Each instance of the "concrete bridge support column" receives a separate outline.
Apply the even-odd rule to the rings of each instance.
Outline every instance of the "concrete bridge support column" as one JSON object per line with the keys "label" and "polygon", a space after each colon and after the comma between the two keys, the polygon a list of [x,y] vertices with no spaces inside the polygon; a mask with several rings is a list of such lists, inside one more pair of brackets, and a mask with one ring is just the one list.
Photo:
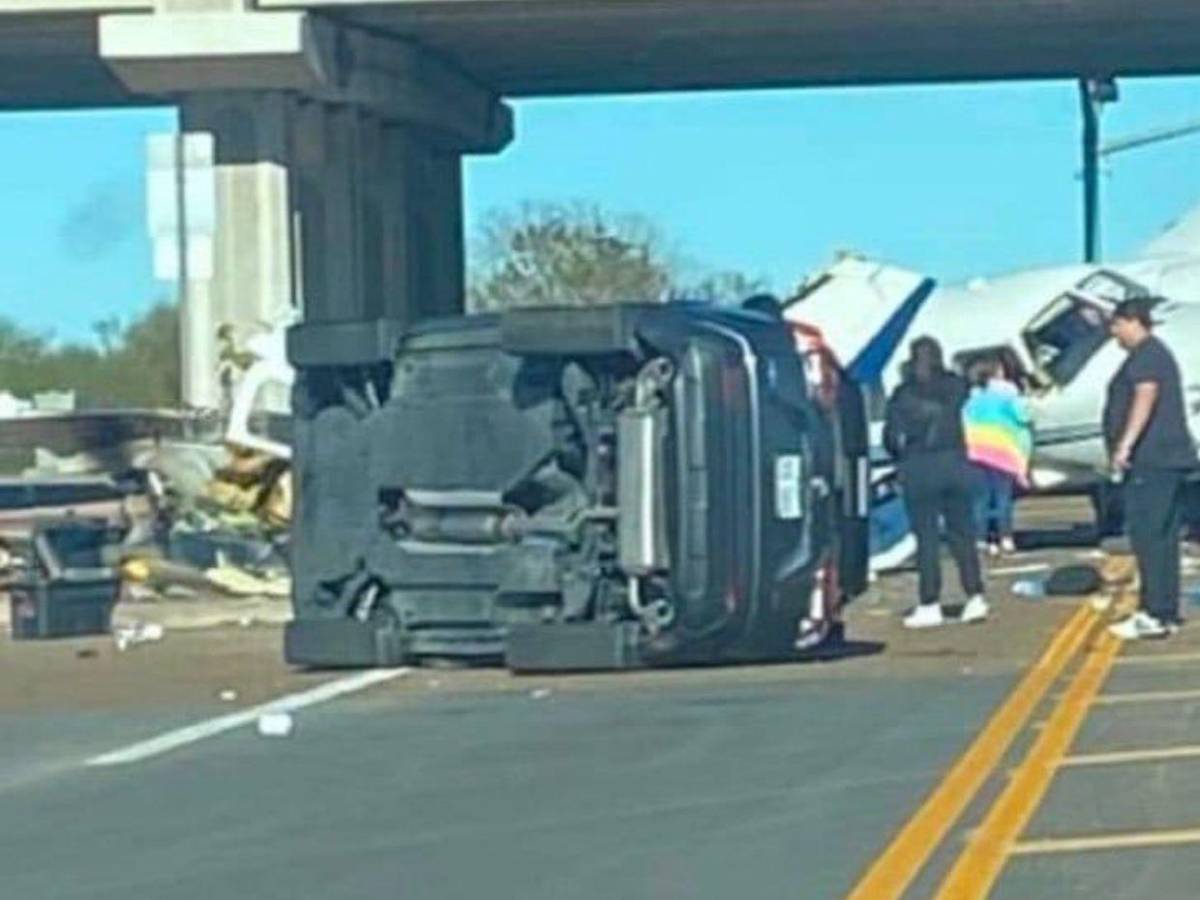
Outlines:
{"label": "concrete bridge support column", "polygon": [[[159,12],[142,16],[114,15],[100,20],[101,56],[130,89],[147,96],[172,98],[180,105],[183,130],[210,132],[215,138],[217,211],[213,278],[190,286],[189,297],[210,316],[211,331],[228,322],[243,336],[295,307],[309,323],[340,323],[339,334],[401,327],[423,317],[459,312],[463,304],[462,158],[465,153],[498,151],[512,138],[511,112],[492,92],[414,44],[340,26],[310,13],[231,10],[229,0],[164,0]],[[348,344],[326,337],[318,355],[351,353]],[[195,338],[184,351],[212,356],[216,343]],[[215,372],[216,359],[203,363]]]}
{"label": "concrete bridge support column", "polygon": [[377,529],[381,486],[374,480],[375,460],[395,448],[377,446],[376,410],[388,400],[397,341],[404,328],[422,317],[459,312],[463,306],[462,155],[500,150],[511,138],[511,114],[492,92],[413,44],[353,30],[308,13],[236,11],[110,16],[100,20],[101,55],[130,89],[150,96],[174,98],[182,105],[184,127],[215,134],[218,191],[217,230],[211,309],[244,325],[277,307],[295,304],[305,320],[288,333],[288,356],[298,373],[292,397],[293,464],[296,498],[292,527],[294,602],[298,627],[289,632],[288,658],[308,662],[356,659],[370,665],[402,658],[399,635],[384,606],[361,609],[366,549]]}
{"label": "concrete bridge support column", "polygon": [[200,278],[193,271],[181,291],[181,342],[185,352],[183,396],[188,405],[213,407],[220,404],[221,394],[217,377],[218,329],[228,324],[240,342],[280,321],[299,303],[293,266],[294,245],[291,224],[291,192],[288,159],[288,105],[284,94],[191,95],[180,103],[180,128],[186,133],[203,132],[213,134],[216,200],[211,272]]}
{"label": "concrete bridge support column", "polygon": [[297,238],[299,291],[306,321],[336,321],[387,319],[405,323],[431,315],[454,314],[463,308],[462,153],[428,141],[420,131],[404,123],[390,122],[362,108],[303,100],[295,103],[292,121],[293,212]]}

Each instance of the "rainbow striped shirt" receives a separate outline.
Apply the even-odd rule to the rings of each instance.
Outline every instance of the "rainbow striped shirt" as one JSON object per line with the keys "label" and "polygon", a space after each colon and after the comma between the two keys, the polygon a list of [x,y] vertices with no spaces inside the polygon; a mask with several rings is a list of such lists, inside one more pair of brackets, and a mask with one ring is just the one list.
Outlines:
{"label": "rainbow striped shirt", "polygon": [[968,455],[972,462],[1012,475],[1023,486],[1028,486],[1028,476],[1033,445],[1030,417],[1025,403],[1016,387],[1007,381],[995,379],[989,382],[987,386],[973,390],[964,408],[964,426]]}

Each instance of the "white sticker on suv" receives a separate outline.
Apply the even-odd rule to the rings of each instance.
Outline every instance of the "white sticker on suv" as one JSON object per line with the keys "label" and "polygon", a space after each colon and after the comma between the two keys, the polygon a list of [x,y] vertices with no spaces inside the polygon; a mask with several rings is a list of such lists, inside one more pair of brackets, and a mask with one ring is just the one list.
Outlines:
{"label": "white sticker on suv", "polygon": [[802,514],[802,472],[803,468],[802,457],[798,454],[778,455],[775,460],[775,503],[777,519],[792,520],[800,518]]}

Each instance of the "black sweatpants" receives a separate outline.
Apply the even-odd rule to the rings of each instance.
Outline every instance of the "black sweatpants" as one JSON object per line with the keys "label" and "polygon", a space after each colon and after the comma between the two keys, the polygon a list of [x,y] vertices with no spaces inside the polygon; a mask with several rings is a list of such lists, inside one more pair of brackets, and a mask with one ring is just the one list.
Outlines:
{"label": "black sweatpants", "polygon": [[1183,473],[1177,470],[1134,470],[1125,479],[1125,516],[1129,538],[1137,561],[1141,586],[1141,606],[1146,612],[1167,623],[1179,622],[1180,616],[1180,535],[1182,520]]}
{"label": "black sweatpants", "polygon": [[975,545],[976,537],[973,516],[973,478],[968,462],[961,452],[948,451],[911,455],[901,463],[900,472],[906,505],[917,543],[919,578],[919,599],[922,604],[940,603],[941,585],[940,545],[943,532],[957,566],[963,591],[969,597],[983,594],[984,590],[979,559]]}

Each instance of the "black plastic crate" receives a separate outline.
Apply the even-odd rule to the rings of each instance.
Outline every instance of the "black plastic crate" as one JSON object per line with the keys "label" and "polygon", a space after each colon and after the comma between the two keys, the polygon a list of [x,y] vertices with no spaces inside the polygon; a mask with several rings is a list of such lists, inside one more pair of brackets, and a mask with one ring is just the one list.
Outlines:
{"label": "black plastic crate", "polygon": [[10,597],[11,632],[14,639],[32,639],[104,634],[111,630],[112,611],[119,597],[120,581],[116,570],[102,565],[105,548],[120,538],[120,531],[110,527],[102,520],[67,518],[37,522],[28,545],[30,564],[27,570],[4,586]]}
{"label": "black plastic crate", "polygon": [[11,625],[13,639],[35,639],[104,634],[110,632],[113,609],[119,595],[119,581],[115,576],[104,577],[16,582],[9,586]]}

